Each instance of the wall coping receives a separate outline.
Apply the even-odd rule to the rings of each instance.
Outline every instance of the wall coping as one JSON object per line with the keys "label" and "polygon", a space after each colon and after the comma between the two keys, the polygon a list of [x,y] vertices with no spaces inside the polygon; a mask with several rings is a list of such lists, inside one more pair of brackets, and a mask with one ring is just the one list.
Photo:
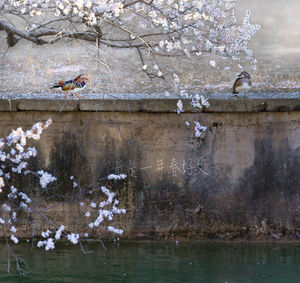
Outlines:
{"label": "wall coping", "polygon": [[191,100],[184,98],[178,94],[172,94],[168,95],[162,94],[106,94],[90,93],[80,94],[85,97],[79,99],[75,97],[66,100],[63,93],[36,93],[28,94],[0,93],[0,111],[4,112],[29,111],[55,111],[59,112],[72,111],[110,112],[114,111],[119,112],[151,112],[176,113],[178,99],[182,99],[184,112],[186,113],[203,112],[207,113],[234,112],[279,112],[300,111],[300,92],[265,92],[261,93],[248,93],[245,100],[242,95],[236,98],[230,93],[220,93],[206,94],[198,93],[209,99],[210,107],[201,110],[193,108],[190,103]]}

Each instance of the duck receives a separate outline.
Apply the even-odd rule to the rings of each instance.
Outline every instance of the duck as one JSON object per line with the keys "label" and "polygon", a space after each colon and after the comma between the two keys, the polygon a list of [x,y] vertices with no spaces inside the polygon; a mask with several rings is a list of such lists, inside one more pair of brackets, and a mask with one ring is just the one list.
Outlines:
{"label": "duck", "polygon": [[65,91],[65,98],[69,98],[68,96],[69,92],[72,96],[73,94],[80,98],[83,96],[80,96],[76,93],[83,90],[86,86],[88,79],[85,75],[81,74],[72,80],[62,81],[62,80],[52,86],[51,89],[56,88],[60,88],[64,93]]}

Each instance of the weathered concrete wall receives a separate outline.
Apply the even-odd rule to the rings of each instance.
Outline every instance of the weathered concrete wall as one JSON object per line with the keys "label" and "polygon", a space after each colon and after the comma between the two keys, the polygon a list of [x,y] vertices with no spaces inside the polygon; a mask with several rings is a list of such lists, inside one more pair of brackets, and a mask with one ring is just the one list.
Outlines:
{"label": "weathered concrete wall", "polygon": [[[133,238],[149,238],[177,236],[199,238],[214,237],[225,239],[253,237],[257,238],[272,237],[295,238],[300,228],[300,111],[284,111],[290,107],[296,109],[297,101],[291,107],[289,99],[280,103],[285,107],[278,109],[283,112],[241,112],[227,109],[227,113],[221,113],[217,110],[210,113],[156,113],[128,111],[120,112],[70,111],[59,112],[51,111],[8,111],[0,112],[0,128],[2,137],[17,127],[29,128],[37,121],[42,121],[52,118],[54,122],[45,132],[39,142],[34,143],[39,151],[37,160],[32,163],[33,168],[45,169],[53,173],[59,179],[46,195],[53,196],[49,201],[53,206],[66,202],[46,213],[53,220],[67,224],[69,229],[75,231],[91,222],[84,216],[83,209],[72,198],[72,184],[68,176],[74,176],[84,190],[91,190],[93,184],[106,185],[119,195],[120,207],[124,207],[129,211],[115,220],[113,224],[124,229],[124,237]],[[207,133],[201,138],[195,137],[192,123],[196,119],[208,127]],[[20,179],[19,186],[25,187],[25,191],[38,190],[37,183],[30,177]],[[102,179],[111,173],[125,173],[129,177],[121,183]],[[107,237],[103,230],[96,229],[89,235]],[[46,229],[37,215],[36,222],[36,230]],[[32,226],[28,224],[22,228],[25,234],[31,232]],[[186,121],[191,123],[190,127],[186,126]],[[265,107],[256,111],[266,111]],[[89,203],[88,195],[84,201]],[[267,106],[272,103],[266,100]]]}

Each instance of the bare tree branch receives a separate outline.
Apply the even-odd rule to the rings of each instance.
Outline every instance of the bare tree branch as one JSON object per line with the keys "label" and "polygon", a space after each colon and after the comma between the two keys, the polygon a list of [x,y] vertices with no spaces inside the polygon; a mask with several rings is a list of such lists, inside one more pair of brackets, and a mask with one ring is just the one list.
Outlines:
{"label": "bare tree branch", "polygon": [[4,30],[5,31],[9,34],[10,33],[14,35],[16,35],[20,37],[28,40],[35,43],[35,44],[39,45],[46,44],[47,42],[41,39],[36,38],[31,36],[30,35],[29,33],[21,31],[17,29],[13,26],[6,22],[2,21],[0,21],[0,30]]}

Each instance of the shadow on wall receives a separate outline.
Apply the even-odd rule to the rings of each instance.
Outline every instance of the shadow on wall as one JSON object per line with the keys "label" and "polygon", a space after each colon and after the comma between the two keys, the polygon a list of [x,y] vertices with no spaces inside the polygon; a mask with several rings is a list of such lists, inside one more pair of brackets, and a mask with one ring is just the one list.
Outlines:
{"label": "shadow on wall", "polygon": [[249,223],[265,221],[272,228],[292,230],[300,226],[300,176],[299,172],[300,164],[300,146],[293,151],[290,147],[287,138],[279,141],[275,147],[274,143],[276,142],[272,136],[274,128],[270,127],[267,130],[263,139],[255,141],[255,160],[253,166],[245,170],[244,175],[240,180],[240,191],[236,192],[235,196],[237,201],[246,205],[245,210],[247,217]]}
{"label": "shadow on wall", "polygon": [[60,140],[54,143],[50,157],[51,158],[49,168],[46,169],[53,174],[57,179],[56,183],[56,187],[51,190],[48,194],[57,195],[53,200],[58,201],[69,199],[73,192],[73,181],[69,180],[72,175],[76,181],[84,186],[84,185],[88,184],[90,172],[89,171],[88,161],[85,149],[80,144],[81,139],[78,132],[75,133],[71,131],[64,131],[61,135]]}
{"label": "shadow on wall", "polygon": [[[263,128],[263,137],[256,137],[254,144],[254,163],[245,170],[238,181],[233,181],[230,165],[226,164],[222,167],[218,167],[214,161],[214,155],[217,149],[216,142],[220,137],[221,133],[214,129],[208,133],[206,138],[200,142],[196,140],[185,149],[183,161],[187,161],[195,155],[199,157],[198,161],[192,164],[186,163],[185,173],[181,173],[174,177],[170,168],[157,172],[155,167],[147,171],[140,168],[145,165],[144,154],[150,160],[155,160],[159,152],[145,151],[142,143],[132,138],[134,134],[130,133],[127,138],[120,142],[108,134],[94,144],[102,143],[93,148],[80,132],[65,131],[61,133],[61,139],[53,145],[50,164],[47,170],[57,177],[57,181],[47,192],[47,197],[53,196],[52,201],[64,201],[71,200],[74,193],[70,176],[74,176],[84,190],[103,185],[111,189],[117,194],[121,204],[127,209],[128,213],[120,218],[121,225],[128,237],[169,237],[173,234],[189,237],[200,237],[204,236],[215,237],[219,234],[231,233],[231,237],[242,237],[257,233],[257,227],[265,223],[265,229],[261,232],[267,234],[273,231],[288,234],[300,226],[300,176],[299,172],[300,164],[300,147],[291,150],[287,137],[275,135],[275,126],[271,124]],[[127,174],[128,178],[122,182],[107,181],[106,177],[111,173],[118,174]],[[193,170],[190,175],[188,170]],[[87,221],[83,216],[82,221]]]}

